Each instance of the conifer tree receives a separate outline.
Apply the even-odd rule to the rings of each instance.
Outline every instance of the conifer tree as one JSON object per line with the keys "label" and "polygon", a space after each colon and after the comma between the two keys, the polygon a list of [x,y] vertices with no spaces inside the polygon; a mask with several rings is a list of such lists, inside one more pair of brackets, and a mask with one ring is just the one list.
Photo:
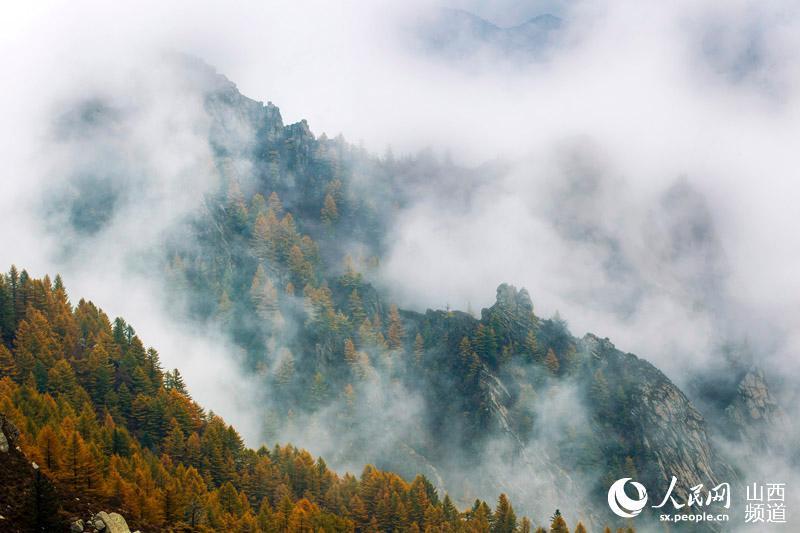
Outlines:
{"label": "conifer tree", "polygon": [[14,351],[19,377],[22,380],[36,369],[36,363],[39,362],[43,365],[45,374],[54,361],[56,355],[60,349],[47,318],[38,309],[30,308],[26,313],[26,317],[18,326],[14,342]]}
{"label": "conifer tree", "polygon": [[294,281],[299,285],[304,286],[312,280],[312,267],[307,261],[301,249],[298,245],[292,245],[289,251],[288,260],[288,267]]}
{"label": "conifer tree", "polygon": [[414,346],[414,361],[417,366],[421,366],[423,361],[425,351],[424,340],[421,334],[417,333],[415,337]]}
{"label": "conifer tree", "polygon": [[510,503],[506,495],[501,493],[498,502],[491,524],[492,526],[491,533],[515,533],[516,531],[517,523],[516,516]]}
{"label": "conifer tree", "polygon": [[251,217],[257,216],[266,212],[267,208],[267,201],[261,193],[257,193],[253,195],[250,204],[249,210]]}
{"label": "conifer tree", "polygon": [[53,394],[62,394],[74,403],[78,403],[78,383],[73,369],[69,363],[63,359],[59,359],[48,372],[48,390]]}
{"label": "conifer tree", "polygon": [[74,492],[97,490],[97,469],[89,450],[83,439],[77,431],[73,431],[66,443],[64,449],[62,467],[60,477]]}
{"label": "conifer tree", "polygon": [[[419,475],[408,485],[397,475],[366,466],[361,479],[331,473],[321,459],[314,460],[309,453],[290,446],[255,451],[246,449],[239,434],[212,413],[205,414],[189,397],[178,370],[162,372],[156,350],[146,349],[131,327],[120,318],[113,323],[94,305],[82,300],[74,310],[70,309],[62,281],[32,280],[26,275],[17,277],[16,290],[27,316],[20,319],[23,340],[13,333],[0,344],[0,370],[18,364],[17,353],[7,348],[9,342],[34,362],[24,380],[0,379],[0,404],[27,434],[18,442],[55,482],[60,493],[84,506],[107,504],[121,509],[144,530],[163,531],[175,530],[278,531],[390,531],[431,532],[488,531],[530,533],[530,521],[524,517],[518,525],[510,502],[503,494],[494,513],[478,499],[470,512],[460,514],[447,494],[441,502],[431,482]],[[367,353],[357,351],[356,346],[380,347],[384,344],[380,314],[371,322],[364,315],[357,337],[346,337],[354,328],[335,306],[330,288],[309,286],[304,291],[319,314],[321,329],[344,344],[345,359],[357,367],[360,375],[370,370]],[[295,379],[294,359],[287,348],[279,350],[275,385],[304,384],[315,407],[329,400],[327,376],[318,370],[312,379]],[[346,407],[340,415],[352,428],[356,421],[356,390],[348,383],[340,397]],[[389,311],[387,334],[391,347],[403,347],[403,333],[398,310]],[[461,347],[473,372],[482,364],[467,337]],[[38,501],[31,515],[40,517],[46,497],[46,484],[33,490]],[[413,344],[415,361],[420,365],[425,347],[421,332],[416,332]],[[12,283],[5,276],[0,283],[0,300],[7,299]],[[253,217],[263,215],[263,201],[253,200]],[[358,294],[355,284],[349,291],[351,296]],[[330,385],[342,387],[338,377]],[[75,342],[65,340],[75,332]]]}
{"label": "conifer tree", "polygon": [[280,362],[275,373],[275,380],[278,385],[285,386],[289,384],[294,378],[295,373],[294,358],[292,353],[287,348],[282,348],[281,353]]}
{"label": "conifer tree", "polygon": [[241,515],[243,509],[239,499],[239,495],[236,489],[229,480],[222,485],[218,491],[217,497],[221,508],[223,512],[231,514],[237,517]]}
{"label": "conifer tree", "polygon": [[173,417],[170,422],[170,429],[164,442],[163,448],[165,453],[169,455],[171,459],[177,462],[182,462],[185,457],[185,448],[184,435],[176,419]]}
{"label": "conifer tree", "polygon": [[339,214],[336,202],[332,194],[331,193],[327,193],[324,199],[323,206],[321,210],[321,219],[323,223],[329,226],[333,225],[338,220]]}
{"label": "conifer tree", "polygon": [[131,406],[133,397],[127,384],[123,382],[119,386],[117,390],[117,394],[119,403],[119,407],[122,414],[126,419],[129,419],[131,415]]}
{"label": "conifer tree", "polygon": [[273,319],[278,309],[278,295],[276,289],[267,275],[263,266],[259,264],[252,280],[250,290],[250,294],[255,306],[256,311],[261,319],[269,321]]}
{"label": "conifer tree", "polygon": [[0,341],[0,379],[6,377],[17,378],[18,374],[17,367],[11,352]]}
{"label": "conifer tree", "polygon": [[147,349],[145,361],[145,372],[151,384],[156,384],[161,382],[163,377],[163,370],[158,352],[152,348]]}
{"label": "conifer tree", "polygon": [[275,235],[278,224],[277,218],[272,210],[269,210],[267,214],[261,214],[257,215],[253,226],[252,235],[252,246],[255,256],[259,259],[266,262],[269,267],[273,270],[277,267],[276,263],[277,259],[277,252],[275,248]]}
{"label": "conifer tree", "polygon": [[485,360],[493,361],[497,349],[495,333],[493,328],[479,324],[476,331],[475,348],[478,355]]}
{"label": "conifer tree", "polygon": [[527,332],[525,343],[525,348],[529,357],[530,361],[536,360],[538,352],[538,342],[535,334],[532,329]]}
{"label": "conifer tree", "polygon": [[559,360],[552,349],[553,348],[549,348],[545,359],[545,363],[550,372],[554,375],[558,374],[560,366]]}
{"label": "conifer tree", "polygon": [[268,208],[274,212],[275,216],[280,217],[283,213],[283,206],[279,197],[277,193],[274,191],[268,196]]}
{"label": "conifer tree", "polygon": [[578,524],[576,526],[574,533],[587,533],[587,531],[585,527],[582,523],[583,522],[578,522]]}
{"label": "conifer tree", "polygon": [[41,464],[49,473],[53,474],[57,473],[61,466],[62,458],[62,451],[61,438],[49,424],[43,427],[38,434],[36,442],[38,450],[38,454]]}
{"label": "conifer tree", "polygon": [[352,499],[350,505],[350,514],[355,522],[357,527],[363,528],[367,526],[369,522],[369,513],[363,500],[356,494]]}
{"label": "conifer tree", "polygon": [[473,519],[479,531],[490,531],[493,518],[491,511],[486,503],[476,501],[476,506],[473,511]]}
{"label": "conifer tree", "polygon": [[352,367],[358,364],[359,360],[358,354],[356,350],[355,345],[351,339],[347,338],[344,342],[344,357],[346,362]]}
{"label": "conifer tree", "polygon": [[202,455],[202,448],[200,438],[197,432],[192,432],[186,440],[185,447],[186,461],[188,465],[190,465],[196,468],[200,466]]}
{"label": "conifer tree", "polygon": [[550,529],[550,533],[569,533],[569,529],[563,517],[557,508],[552,518]]}
{"label": "conifer tree", "polygon": [[131,388],[134,393],[148,395],[152,393],[153,389],[153,385],[142,366],[135,366],[131,375]]}
{"label": "conifer tree", "polygon": [[13,303],[14,301],[10,283],[6,281],[6,277],[0,273],[0,341],[10,341],[16,328]]}
{"label": "conifer tree", "polygon": [[392,349],[402,348],[403,338],[405,334],[397,306],[393,304],[390,308],[388,332],[387,339],[389,348]]}
{"label": "conifer tree", "polygon": [[317,407],[323,405],[328,395],[328,387],[324,375],[320,372],[316,372],[312,384],[310,394],[311,400],[314,406]]}
{"label": "conifer tree", "polygon": [[131,443],[131,439],[129,434],[124,428],[114,427],[112,430],[111,449],[111,453],[123,457],[127,457],[130,455]]}
{"label": "conifer tree", "polygon": [[164,385],[167,390],[175,390],[180,393],[188,396],[188,392],[185,383],[179,370],[176,368],[171,371],[167,371],[164,378]]}
{"label": "conifer tree", "polygon": [[417,523],[421,528],[425,527],[425,512],[430,504],[430,501],[423,480],[421,476],[417,476],[412,483],[410,490],[411,494],[410,498],[409,519]]}
{"label": "conifer tree", "polygon": [[348,308],[349,306],[349,313],[353,324],[361,324],[366,319],[366,315],[361,297],[360,296],[357,289],[354,288],[349,297]]}
{"label": "conifer tree", "polygon": [[357,271],[352,258],[349,254],[344,257],[344,272],[340,279],[341,286],[348,287],[357,288],[361,285],[362,275]]}
{"label": "conifer tree", "polygon": [[90,353],[88,358],[86,367],[88,375],[88,390],[92,398],[97,403],[102,403],[113,386],[114,370],[107,350],[104,342],[97,342]]}
{"label": "conifer tree", "polygon": [[458,512],[456,508],[452,502],[448,494],[445,494],[445,497],[442,503],[443,513],[445,521],[451,523],[451,524],[456,522],[458,518]]}
{"label": "conifer tree", "polygon": [[362,346],[374,344],[375,340],[372,324],[366,317],[362,322],[359,328],[358,332],[358,336]]}
{"label": "conifer tree", "polygon": [[285,263],[288,259],[291,247],[297,243],[298,235],[294,219],[291,213],[287,213],[281,220],[278,226],[276,238],[277,259]]}
{"label": "conifer tree", "polygon": [[472,345],[469,338],[467,336],[463,336],[459,344],[459,355],[461,362],[463,366],[468,367],[472,360],[473,353]]}
{"label": "conifer tree", "polygon": [[601,368],[599,368],[594,372],[591,387],[591,391],[593,399],[601,409],[605,409],[608,407],[609,399],[609,388],[607,380]]}

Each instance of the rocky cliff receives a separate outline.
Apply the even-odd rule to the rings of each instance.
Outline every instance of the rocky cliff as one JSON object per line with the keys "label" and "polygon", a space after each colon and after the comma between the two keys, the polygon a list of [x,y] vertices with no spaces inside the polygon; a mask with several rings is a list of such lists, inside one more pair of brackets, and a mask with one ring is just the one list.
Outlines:
{"label": "rocky cliff", "polygon": [[[494,489],[508,493],[534,516],[542,516],[554,501],[591,524],[614,522],[603,501],[612,481],[622,477],[634,477],[647,486],[652,499],[662,499],[674,474],[680,481],[674,494],[685,499],[687,488],[700,483],[709,488],[723,481],[734,482],[733,471],[715,450],[705,419],[689,398],[656,367],[632,354],[620,352],[609,340],[588,333],[580,340],[570,335],[561,319],[541,320],[535,316],[528,292],[503,283],[497,290],[496,304],[482,311],[480,321],[466,314],[429,311],[423,315],[407,312],[409,330],[427,332],[426,338],[439,339],[425,354],[435,360],[428,363],[450,376],[445,380],[438,374],[425,385],[429,402],[449,397],[448,404],[429,407],[443,414],[435,430],[439,435],[457,430],[486,470],[480,470]],[[755,381],[742,405],[769,402],[756,394]],[[427,455],[446,464],[434,451]],[[536,348],[527,345],[535,338]]]}

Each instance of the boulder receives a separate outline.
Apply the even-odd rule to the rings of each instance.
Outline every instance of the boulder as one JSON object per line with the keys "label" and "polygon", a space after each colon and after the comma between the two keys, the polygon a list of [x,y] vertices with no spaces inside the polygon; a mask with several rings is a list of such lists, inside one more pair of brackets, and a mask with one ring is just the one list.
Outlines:
{"label": "boulder", "polygon": [[96,518],[100,519],[105,525],[104,531],[108,533],[131,533],[129,528],[124,518],[117,513],[107,513],[102,511],[97,514]]}

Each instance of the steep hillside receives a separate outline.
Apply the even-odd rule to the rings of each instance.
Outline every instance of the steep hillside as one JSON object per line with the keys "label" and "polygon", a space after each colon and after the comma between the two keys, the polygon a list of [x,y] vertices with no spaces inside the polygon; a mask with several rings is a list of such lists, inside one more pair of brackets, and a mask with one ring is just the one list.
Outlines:
{"label": "steep hillside", "polygon": [[530,532],[531,524],[526,517],[517,519],[506,495],[501,495],[494,511],[480,499],[462,513],[421,474],[409,482],[397,475],[366,465],[358,479],[349,473],[341,476],[328,469],[325,461],[291,445],[248,450],[235,430],[191,400],[178,370],[162,371],[157,351],[145,348],[131,326],[118,318],[112,323],[100,309],[83,299],[73,308],[60,278],[35,280],[14,268],[0,279],[0,480],[0,531],[64,531],[78,519],[103,510],[118,510],[133,528],[145,531],[457,531]]}

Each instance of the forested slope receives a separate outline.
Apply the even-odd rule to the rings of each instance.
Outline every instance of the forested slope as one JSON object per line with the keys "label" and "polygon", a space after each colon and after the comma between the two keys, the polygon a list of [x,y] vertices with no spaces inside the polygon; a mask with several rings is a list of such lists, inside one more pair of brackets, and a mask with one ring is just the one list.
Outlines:
{"label": "forested slope", "polygon": [[[486,531],[499,532],[530,531],[531,521],[516,517],[508,499],[501,494],[494,509],[479,499],[468,509],[459,511],[447,495],[439,493],[423,475],[410,482],[393,473],[365,466],[359,477],[330,471],[323,460],[290,445],[253,450],[246,447],[236,430],[192,400],[178,370],[163,371],[156,349],[147,348],[123,318],[111,321],[103,311],[84,299],[72,306],[60,277],[35,279],[13,267],[0,281],[0,412],[8,421],[0,428],[11,443],[10,451],[2,451],[4,496],[0,503],[0,530],[18,531],[67,529],[70,519],[89,511],[112,509],[124,514],[131,526],[146,531]],[[33,471],[16,447],[39,466],[44,480],[33,482]],[[552,519],[558,532],[563,519],[558,513]]]}

